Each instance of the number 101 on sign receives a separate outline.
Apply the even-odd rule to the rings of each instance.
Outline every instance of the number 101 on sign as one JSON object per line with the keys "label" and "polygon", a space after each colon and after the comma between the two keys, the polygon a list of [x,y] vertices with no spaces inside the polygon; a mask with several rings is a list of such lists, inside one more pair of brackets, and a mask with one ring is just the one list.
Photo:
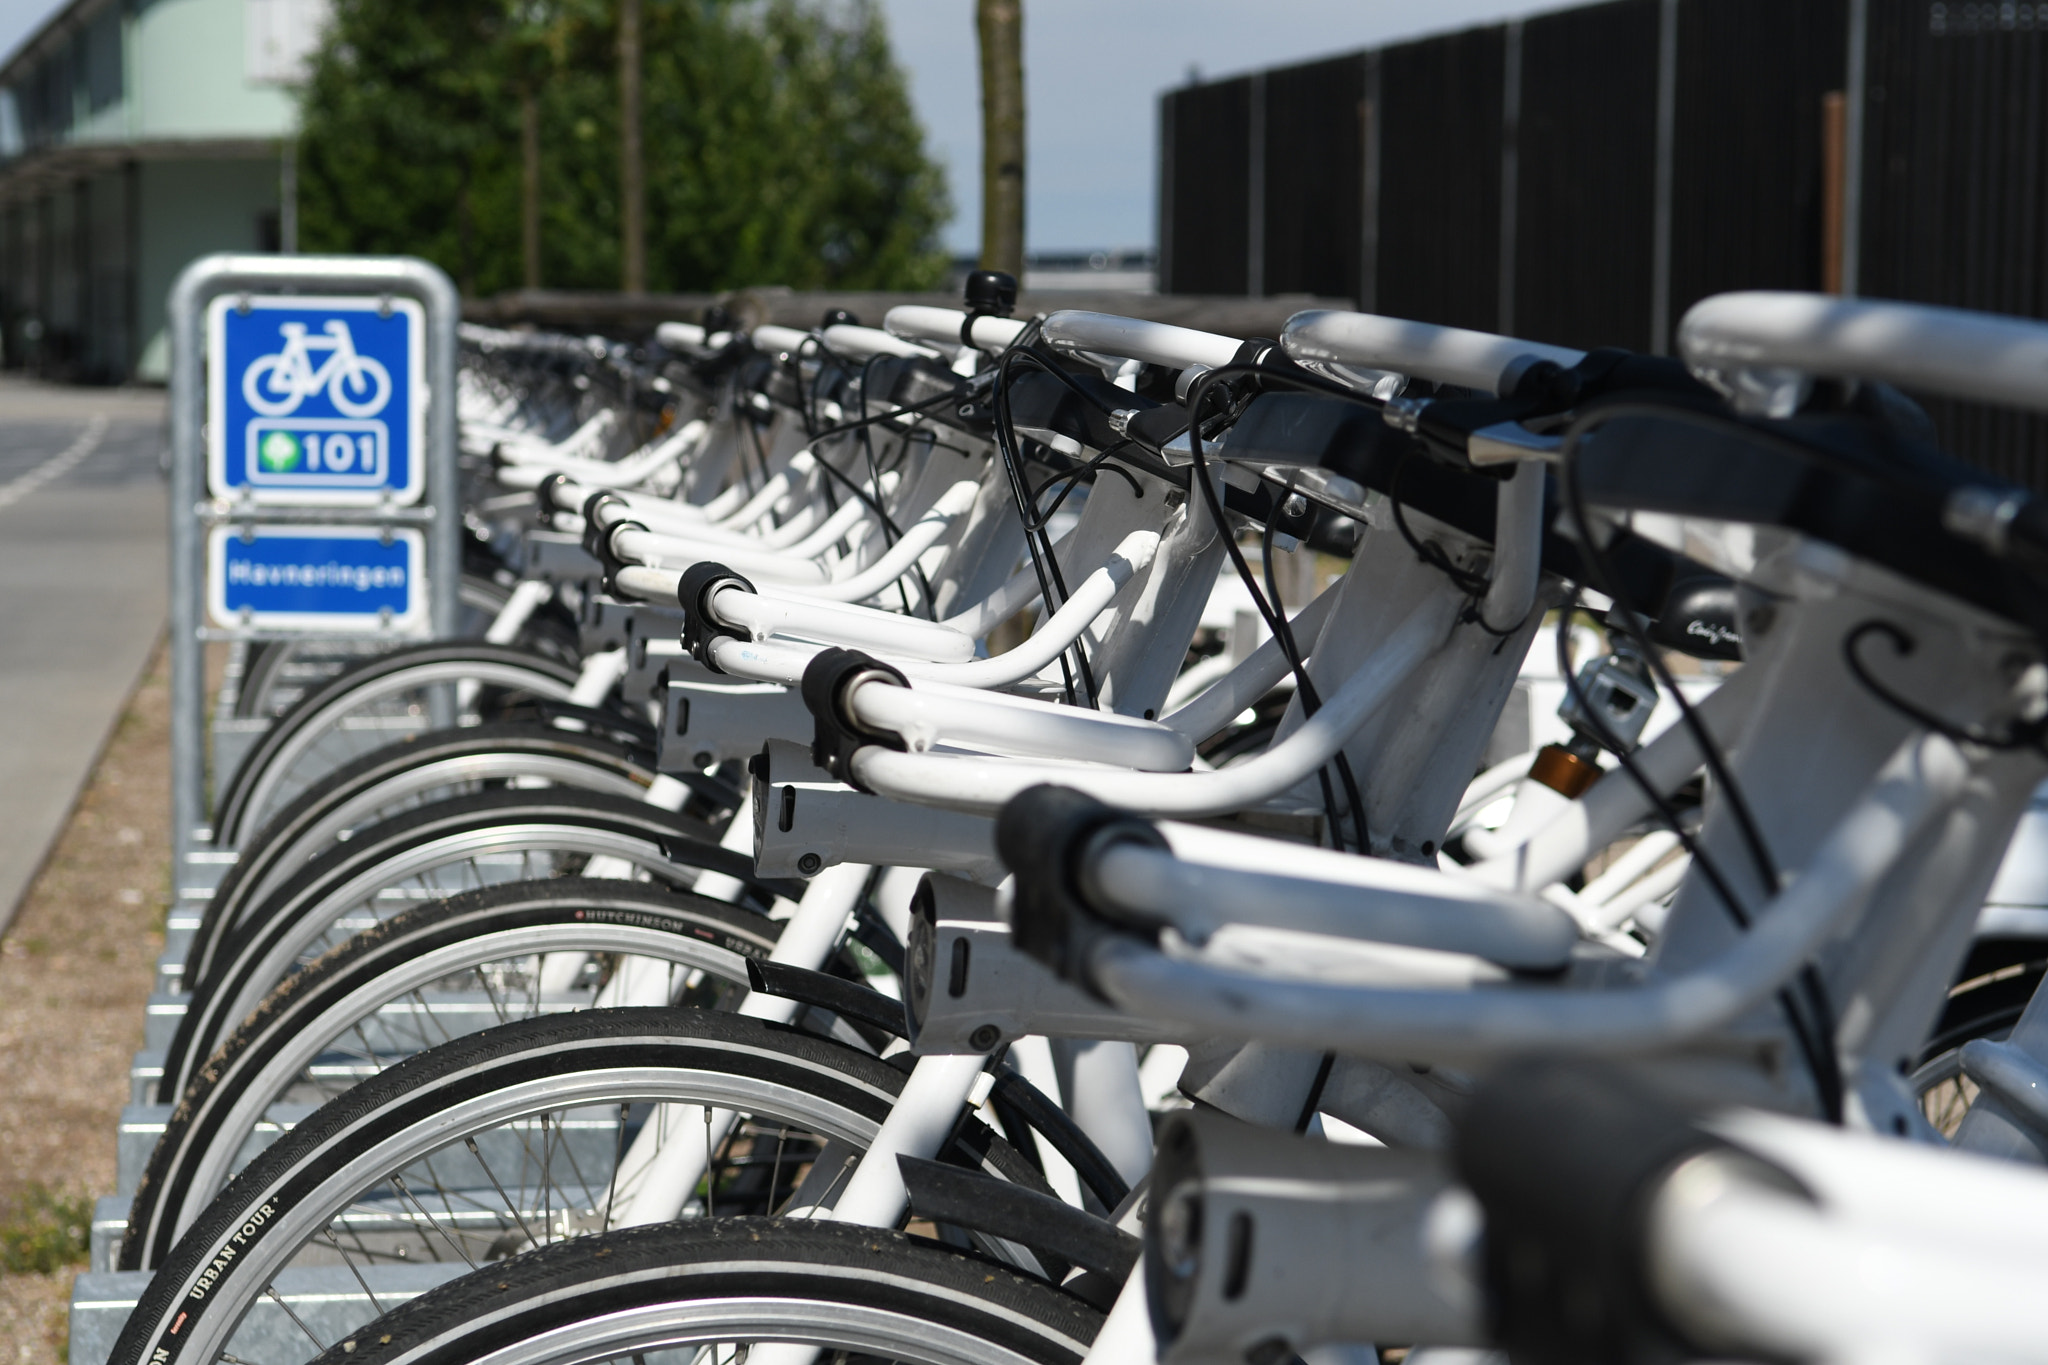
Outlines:
{"label": "number 101 on sign", "polygon": [[371,419],[255,419],[246,426],[246,483],[257,487],[286,488],[311,484],[322,488],[383,487],[386,481],[389,453],[388,428],[384,422]]}

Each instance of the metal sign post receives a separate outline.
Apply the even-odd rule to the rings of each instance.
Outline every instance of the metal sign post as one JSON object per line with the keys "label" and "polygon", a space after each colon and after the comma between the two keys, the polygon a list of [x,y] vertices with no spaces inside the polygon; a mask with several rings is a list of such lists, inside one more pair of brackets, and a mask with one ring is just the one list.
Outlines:
{"label": "metal sign post", "polygon": [[460,300],[445,273],[412,258],[213,255],[185,269],[170,294],[172,744],[174,848],[179,895],[212,886],[195,864],[212,851],[207,800],[205,646],[208,641],[371,638],[398,641],[452,636],[459,611],[461,514],[457,471],[456,345]]}

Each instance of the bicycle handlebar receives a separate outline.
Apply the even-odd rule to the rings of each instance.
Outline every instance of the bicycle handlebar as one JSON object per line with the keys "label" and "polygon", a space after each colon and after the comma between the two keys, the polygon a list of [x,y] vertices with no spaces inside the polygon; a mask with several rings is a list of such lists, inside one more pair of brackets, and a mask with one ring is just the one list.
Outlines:
{"label": "bicycle handlebar", "polygon": [[1775,369],[1831,378],[1875,380],[1956,397],[2048,412],[2048,324],[1964,310],[1894,302],[1871,302],[1789,291],[1742,291],[1710,297],[1689,308],[1678,328],[1679,351],[1696,374],[1723,387],[1740,372]]}
{"label": "bicycle handlebar", "polygon": [[825,329],[823,335],[826,346],[833,351],[856,360],[864,360],[879,355],[927,358],[937,358],[937,352],[931,348],[893,335],[883,330],[840,323]]}
{"label": "bicycle handlebar", "polygon": [[703,327],[695,324],[671,321],[660,323],[656,329],[656,338],[659,343],[670,348],[683,348],[698,349],[706,346],[707,334]]}
{"label": "bicycle handlebar", "polygon": [[1036,757],[1069,758],[1127,766],[1136,770],[1170,772],[1186,769],[1194,753],[1184,736],[1151,722],[1111,713],[1050,706],[1019,707],[1008,701],[924,686],[907,687],[875,677],[847,688],[843,706],[867,733],[897,733],[912,751],[924,751],[939,743]]}
{"label": "bicycle handlebar", "polygon": [[[2048,1239],[2041,1232],[2048,1180],[2026,1165],[1743,1108],[1702,1115],[1627,1072],[1581,1061],[1540,1061],[1502,1070],[1482,1084],[1457,1122],[1455,1173],[1477,1203],[1487,1251],[1478,1258],[1502,1349],[1563,1359],[1599,1354],[1625,1330],[1635,1342],[1623,1358],[1852,1360],[1891,1355],[1917,1360],[2041,1360],[2035,1291],[2048,1263]],[[1576,1295],[1522,1267],[1569,1263]],[[1959,1325],[1952,1306],[1962,1300],[1982,1307]],[[1602,1312],[1572,1311],[1586,1301],[1601,1303]]]}
{"label": "bicycle handlebar", "polygon": [[[969,317],[964,311],[920,305],[899,305],[889,311],[884,320],[885,328],[895,335],[915,340],[933,341],[955,346],[961,345],[963,327]],[[1014,342],[1029,323],[1022,320],[985,315],[975,318],[970,336],[975,347],[987,351],[1000,351]]]}
{"label": "bicycle handlebar", "polygon": [[1498,335],[1355,312],[1312,310],[1292,316],[1279,337],[1284,352],[1298,362],[1314,362],[1384,370],[1441,383],[1499,393],[1509,391],[1529,365],[1544,360],[1569,368],[1585,358],[1581,351]]}
{"label": "bicycle handlebar", "polygon": [[1063,310],[1050,314],[1042,325],[1042,335],[1054,348],[1118,356],[1176,369],[1200,366],[1215,369],[1234,363],[1244,343],[1239,339],[1163,323],[1096,312]]}
{"label": "bicycle handlebar", "polygon": [[[920,686],[931,683],[974,688],[995,688],[1017,683],[1048,666],[1115,602],[1123,588],[1150,565],[1161,540],[1155,531],[1134,531],[1126,535],[1107,561],[1076,586],[1067,600],[1021,645],[997,655],[951,663],[897,654],[886,659]],[[798,685],[815,647],[778,639],[750,642],[715,640],[710,650],[721,671],[761,681]],[[680,571],[627,568],[619,570],[620,584],[629,591],[652,597],[673,597]],[[787,590],[813,600],[827,600],[817,585],[798,585]],[[870,649],[855,639],[843,642]],[[939,623],[949,629],[959,629],[951,623]]]}
{"label": "bicycle handlebar", "polygon": [[870,790],[896,800],[993,814],[1018,793],[1041,782],[1069,786],[1134,813],[1190,817],[1229,813],[1273,797],[1316,772],[1448,636],[1456,609],[1442,601],[1426,600],[1411,611],[1367,661],[1324,701],[1324,706],[1288,737],[1254,758],[1222,769],[1190,773],[1139,773],[1090,767],[1061,766],[862,748],[853,755],[854,772]]}
{"label": "bicycle handlebar", "polygon": [[1270,839],[1165,821],[1157,827],[1166,849],[1126,840],[1084,847],[1072,880],[1092,905],[1117,919],[1173,928],[1196,945],[1231,925],[1244,924],[1476,956],[1507,967],[1548,972],[1565,966],[1580,935],[1567,912],[1531,894],[1502,893],[1435,869],[1307,847],[1289,850],[1286,870],[1276,870]]}
{"label": "bicycle handlebar", "polygon": [[1840,933],[1911,842],[1962,799],[1972,764],[1955,744],[1941,735],[1919,734],[1903,741],[1864,797],[1844,814],[1796,881],[1779,893],[1746,933],[1695,969],[1635,986],[1598,991],[1512,985],[1477,992],[1282,980],[1228,964],[1165,956],[1160,949],[1131,938],[1106,936],[1091,949],[1086,968],[1089,983],[1121,1009],[1270,1044],[1438,1061],[1464,1060],[1507,1052],[1578,1051],[1634,1056],[1659,1051],[1722,1029],[1781,987],[1831,935]]}
{"label": "bicycle handlebar", "polygon": [[813,339],[812,333],[799,329],[773,324],[763,324],[752,331],[751,338],[758,349],[772,353],[779,352],[798,353],[805,344]]}

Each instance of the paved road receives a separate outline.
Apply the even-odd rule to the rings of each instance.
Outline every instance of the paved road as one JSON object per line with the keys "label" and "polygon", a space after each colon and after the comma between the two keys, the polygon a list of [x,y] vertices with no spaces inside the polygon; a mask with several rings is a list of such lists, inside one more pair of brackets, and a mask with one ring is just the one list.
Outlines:
{"label": "paved road", "polygon": [[6,923],[56,835],[163,629],[166,613],[167,544],[165,487],[159,468],[164,442],[163,395],[151,392],[58,388],[0,375],[0,929]]}

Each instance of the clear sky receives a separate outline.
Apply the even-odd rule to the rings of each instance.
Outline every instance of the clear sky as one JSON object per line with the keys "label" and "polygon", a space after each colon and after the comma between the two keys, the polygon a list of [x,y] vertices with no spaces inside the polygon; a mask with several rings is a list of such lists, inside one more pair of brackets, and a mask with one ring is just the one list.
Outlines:
{"label": "clear sky", "polygon": [[0,60],[4,60],[34,29],[47,15],[56,11],[61,5],[54,0],[0,0]]}
{"label": "clear sky", "polygon": [[[1024,0],[1028,130],[1027,239],[1032,251],[1149,245],[1154,238],[1156,96],[1197,72],[1208,78],[1303,60],[1559,6],[1559,0]],[[972,0],[880,0],[932,150],[948,169],[957,214],[946,235],[949,248],[970,253],[979,246],[979,100]],[[0,0],[0,56],[11,52],[62,0]]]}

